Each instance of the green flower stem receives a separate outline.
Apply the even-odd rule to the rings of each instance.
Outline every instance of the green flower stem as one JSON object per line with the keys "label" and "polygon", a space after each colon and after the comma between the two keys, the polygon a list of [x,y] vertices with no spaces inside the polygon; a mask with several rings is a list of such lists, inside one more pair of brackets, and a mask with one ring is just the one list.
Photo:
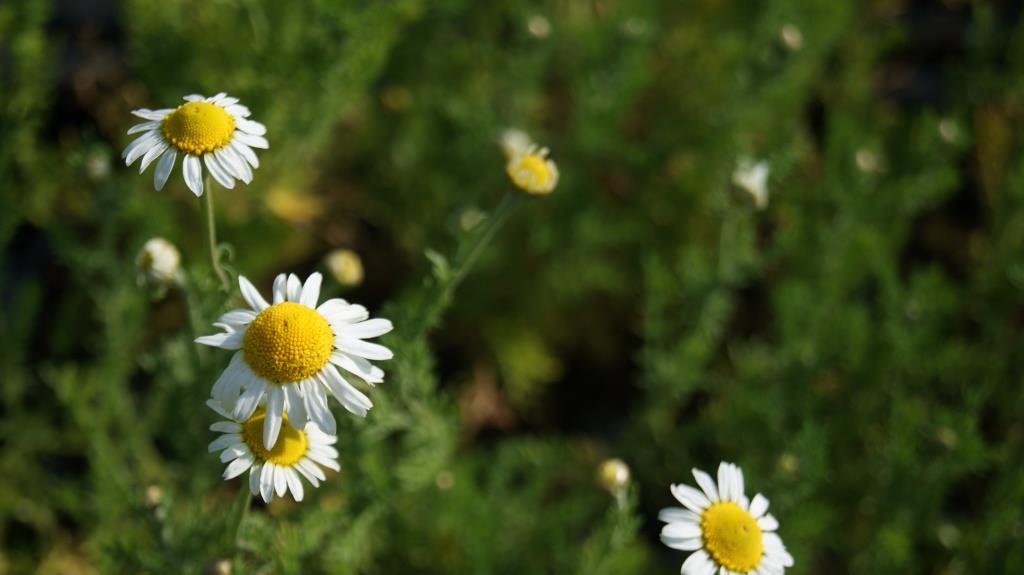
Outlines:
{"label": "green flower stem", "polygon": [[239,539],[240,530],[251,504],[252,497],[249,490],[248,480],[243,477],[240,486],[238,494],[229,511],[225,531],[228,547],[237,548]]}
{"label": "green flower stem", "polygon": [[216,224],[215,220],[213,191],[214,187],[211,178],[207,175],[204,185],[204,194],[200,197],[200,201],[204,204],[205,218],[205,225],[208,241],[211,266],[221,286],[221,289],[226,292],[230,289],[230,283],[227,275],[221,265],[216,233]]}

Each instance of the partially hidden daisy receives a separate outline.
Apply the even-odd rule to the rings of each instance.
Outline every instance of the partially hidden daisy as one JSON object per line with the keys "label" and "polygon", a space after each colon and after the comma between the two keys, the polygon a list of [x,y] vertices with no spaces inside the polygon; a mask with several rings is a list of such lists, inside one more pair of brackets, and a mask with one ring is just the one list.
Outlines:
{"label": "partially hidden daisy", "polygon": [[718,484],[706,473],[697,469],[691,470],[700,489],[681,484],[671,486],[672,493],[686,508],[671,507],[660,510],[659,519],[667,523],[661,531],[661,541],[673,549],[693,552],[683,563],[681,571],[682,575],[727,575],[752,573],[758,575],[780,575],[795,563],[776,532],[779,525],[776,519],[767,512],[769,501],[759,493],[751,501],[744,495],[744,481],[742,471],[735,465],[723,461],[718,468]]}
{"label": "partially hidden daisy", "polygon": [[294,424],[301,427],[310,419],[328,434],[336,434],[336,422],[327,404],[327,391],[351,413],[364,417],[372,405],[370,399],[342,376],[340,368],[372,385],[383,381],[384,372],[368,360],[390,360],[394,355],[387,347],[363,340],[382,335],[392,330],[392,323],[385,319],[370,319],[366,308],[335,297],[317,306],[322,278],[321,273],[313,273],[303,284],[296,275],[278,274],[273,285],[273,305],[269,304],[245,276],[239,276],[240,292],[250,309],[237,309],[227,312],[213,324],[224,332],[197,338],[197,343],[236,351],[228,366],[212,387],[212,397],[222,404],[231,406],[234,419],[247,420],[264,401],[267,424],[262,427],[264,446],[268,450],[275,445],[286,411]]}
{"label": "partially hidden daisy", "polygon": [[316,488],[326,477],[321,467],[336,471],[340,470],[337,450],[332,446],[338,439],[323,432],[314,422],[307,422],[301,429],[293,425],[284,415],[279,439],[271,449],[266,449],[261,442],[266,418],[264,408],[259,406],[247,419],[237,419],[215,400],[208,400],[207,405],[226,419],[210,425],[211,430],[223,434],[209,444],[209,452],[220,451],[220,461],[227,464],[222,478],[229,480],[249,471],[249,485],[251,493],[269,503],[275,494],[280,498],[290,491],[296,502],[303,499],[304,491],[300,475]]}
{"label": "partially hidden daisy", "polygon": [[182,170],[186,185],[197,197],[204,193],[203,164],[218,183],[229,189],[234,187],[235,179],[249,184],[260,162],[252,148],[268,148],[265,125],[248,119],[250,111],[235,98],[220,93],[208,98],[196,94],[184,96],[185,103],[175,108],[154,110],[144,109],[134,110],[132,114],[147,121],[130,127],[127,134],[143,133],[125,148],[122,155],[128,167],[141,157],[140,174],[153,162],[157,161],[154,177],[154,187],[158,191],[164,187],[178,156],[182,156]]}
{"label": "partially hidden daisy", "polygon": [[531,143],[526,143],[519,139],[507,136],[503,137],[503,149],[508,157],[506,168],[507,173],[515,185],[528,193],[536,195],[545,195],[551,193],[557,185],[559,174],[556,164],[548,158],[549,150]]}

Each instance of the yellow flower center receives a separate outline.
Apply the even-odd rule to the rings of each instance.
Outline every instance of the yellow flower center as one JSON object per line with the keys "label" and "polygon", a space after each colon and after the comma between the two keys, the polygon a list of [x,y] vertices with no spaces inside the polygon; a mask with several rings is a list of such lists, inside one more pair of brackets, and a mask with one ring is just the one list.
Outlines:
{"label": "yellow flower center", "polygon": [[733,502],[716,502],[706,509],[701,516],[701,526],[704,545],[711,556],[717,563],[734,572],[747,573],[758,566],[763,553],[762,532],[753,516]]}
{"label": "yellow flower center", "polygon": [[530,193],[538,194],[551,192],[556,184],[558,175],[553,163],[542,155],[537,153],[528,153],[512,158],[507,167],[507,171],[514,184],[520,188]]}
{"label": "yellow flower center", "polygon": [[284,302],[269,307],[260,312],[249,325],[243,340],[244,359],[254,373],[272,383],[283,384],[300,381],[316,374],[327,362],[333,348],[333,333],[327,320],[313,309],[294,302]]}
{"label": "yellow flower center", "polygon": [[210,102],[186,102],[162,120],[162,131],[166,140],[179,150],[195,155],[199,155],[211,152],[229,143],[236,127],[234,118],[222,107]]}
{"label": "yellow flower center", "polygon": [[261,406],[242,426],[242,432],[243,440],[254,455],[260,460],[282,466],[291,466],[300,461],[307,451],[308,441],[305,433],[291,425],[288,420],[287,414],[283,414],[283,420],[278,438],[272,449],[268,450],[263,447],[263,430],[265,415],[265,410]]}

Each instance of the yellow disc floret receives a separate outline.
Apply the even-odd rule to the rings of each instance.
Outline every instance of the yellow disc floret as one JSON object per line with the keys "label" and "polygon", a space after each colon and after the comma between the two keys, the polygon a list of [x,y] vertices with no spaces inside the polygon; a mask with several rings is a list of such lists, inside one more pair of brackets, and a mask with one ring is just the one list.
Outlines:
{"label": "yellow disc floret", "polygon": [[272,383],[283,384],[300,381],[316,374],[327,362],[333,347],[333,333],[327,320],[316,311],[299,303],[283,302],[267,308],[260,312],[248,327],[243,342],[244,360],[255,374]]}
{"label": "yellow disc floret", "polygon": [[734,502],[716,502],[701,514],[701,526],[704,545],[711,556],[717,563],[734,572],[747,573],[758,566],[763,553],[762,532],[753,516]]}
{"label": "yellow disc floret", "polygon": [[288,420],[287,414],[283,414],[283,420],[278,438],[272,449],[268,450],[264,448],[262,439],[265,414],[265,410],[261,406],[242,426],[242,436],[244,441],[255,457],[263,461],[268,462],[281,466],[290,466],[300,461],[307,451],[308,441],[304,432],[291,425]]}
{"label": "yellow disc floret", "polygon": [[530,148],[526,153],[519,154],[511,158],[507,166],[507,171],[514,184],[525,191],[532,194],[547,194],[554,190],[557,183],[559,174],[555,163],[547,158],[547,149]]}
{"label": "yellow disc floret", "polygon": [[199,101],[185,103],[163,119],[161,128],[164,138],[178,150],[195,155],[201,155],[218,149],[228,144],[235,130],[235,119],[221,106],[208,102]]}

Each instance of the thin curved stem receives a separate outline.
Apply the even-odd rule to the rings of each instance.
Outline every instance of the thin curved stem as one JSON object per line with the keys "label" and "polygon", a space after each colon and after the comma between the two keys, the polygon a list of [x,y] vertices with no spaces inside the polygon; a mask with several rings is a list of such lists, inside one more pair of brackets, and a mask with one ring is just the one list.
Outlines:
{"label": "thin curved stem", "polygon": [[218,246],[217,241],[213,191],[214,187],[211,178],[207,176],[204,185],[204,194],[200,197],[200,201],[204,204],[205,218],[204,219],[209,249],[209,256],[212,268],[218,280],[223,291],[228,291],[230,287],[230,283],[226,273],[221,266]]}

